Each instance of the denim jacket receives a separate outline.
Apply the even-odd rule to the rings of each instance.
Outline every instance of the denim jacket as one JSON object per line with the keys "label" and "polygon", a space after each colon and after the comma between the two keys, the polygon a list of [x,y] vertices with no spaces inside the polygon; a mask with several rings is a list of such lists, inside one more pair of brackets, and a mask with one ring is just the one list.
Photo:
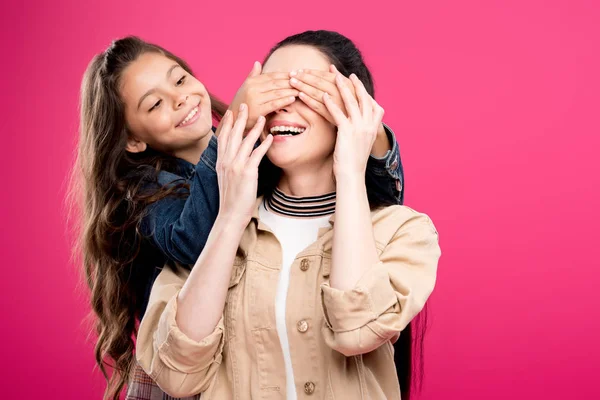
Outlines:
{"label": "denim jacket", "polygon": [[[151,267],[146,263],[151,263],[155,267],[150,279],[142,278],[147,282],[136,282],[146,294],[140,305],[140,319],[145,310],[152,284],[166,262],[171,261],[185,265],[193,265],[197,259],[205,245],[219,210],[219,196],[216,170],[217,152],[217,138],[213,136],[197,165],[178,159],[179,169],[178,174],[160,170],[158,177],[158,185],[165,186],[186,181],[190,186],[189,195],[185,198],[175,196],[164,198],[149,206],[141,225],[141,233],[150,241],[142,248],[146,250],[151,257],[144,256],[137,264],[144,269]],[[385,129],[391,148],[383,158],[370,157],[367,166],[366,175],[371,177],[376,184],[375,196],[402,205],[404,196],[404,176],[398,143],[392,130],[384,124]]]}

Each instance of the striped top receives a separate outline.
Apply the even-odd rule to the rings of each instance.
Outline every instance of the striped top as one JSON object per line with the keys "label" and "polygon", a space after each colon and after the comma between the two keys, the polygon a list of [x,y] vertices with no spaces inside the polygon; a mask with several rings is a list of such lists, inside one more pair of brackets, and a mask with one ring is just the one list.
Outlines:
{"label": "striped top", "polygon": [[336,192],[317,196],[303,197],[296,197],[287,195],[278,189],[275,189],[270,197],[265,199],[265,204],[267,209],[274,213],[286,216],[300,218],[306,218],[319,217],[329,215],[335,213],[336,197]]}

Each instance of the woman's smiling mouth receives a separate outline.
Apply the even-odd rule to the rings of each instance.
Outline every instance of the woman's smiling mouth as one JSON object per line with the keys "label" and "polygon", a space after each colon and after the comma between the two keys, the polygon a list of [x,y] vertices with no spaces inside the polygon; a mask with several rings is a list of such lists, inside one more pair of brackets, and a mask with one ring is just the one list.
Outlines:
{"label": "woman's smiling mouth", "polygon": [[268,131],[274,136],[296,136],[306,131],[305,127],[299,124],[285,121],[273,121],[268,124]]}

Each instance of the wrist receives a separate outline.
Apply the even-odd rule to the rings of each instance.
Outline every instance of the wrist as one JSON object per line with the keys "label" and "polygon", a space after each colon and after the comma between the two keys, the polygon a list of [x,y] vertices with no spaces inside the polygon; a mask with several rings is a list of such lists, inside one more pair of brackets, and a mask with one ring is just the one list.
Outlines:
{"label": "wrist", "polygon": [[235,232],[243,232],[249,223],[252,216],[243,215],[239,213],[229,212],[224,212],[220,211],[215,221],[215,225],[217,225],[223,229],[228,231]]}
{"label": "wrist", "polygon": [[358,192],[366,190],[365,178],[364,174],[352,173],[343,173],[339,174],[336,174],[336,189],[338,196],[340,192]]}
{"label": "wrist", "polygon": [[391,150],[392,146],[388,138],[388,135],[382,122],[379,126],[377,133],[376,138],[371,150],[371,156],[378,158],[384,157],[389,150]]}
{"label": "wrist", "polygon": [[334,166],[334,173],[336,181],[357,182],[364,181],[366,172],[367,160],[363,160],[357,165],[357,160],[349,161],[346,163],[335,162]]}

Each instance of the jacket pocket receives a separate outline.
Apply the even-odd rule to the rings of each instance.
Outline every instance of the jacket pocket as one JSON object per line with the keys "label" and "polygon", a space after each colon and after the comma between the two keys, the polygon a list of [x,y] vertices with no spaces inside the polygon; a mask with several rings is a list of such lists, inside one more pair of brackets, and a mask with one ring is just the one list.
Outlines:
{"label": "jacket pocket", "polygon": [[363,399],[361,385],[359,380],[358,365],[354,357],[346,357],[342,354],[335,351],[331,351],[331,359],[328,367],[327,376],[326,399],[345,399],[343,400]]}

